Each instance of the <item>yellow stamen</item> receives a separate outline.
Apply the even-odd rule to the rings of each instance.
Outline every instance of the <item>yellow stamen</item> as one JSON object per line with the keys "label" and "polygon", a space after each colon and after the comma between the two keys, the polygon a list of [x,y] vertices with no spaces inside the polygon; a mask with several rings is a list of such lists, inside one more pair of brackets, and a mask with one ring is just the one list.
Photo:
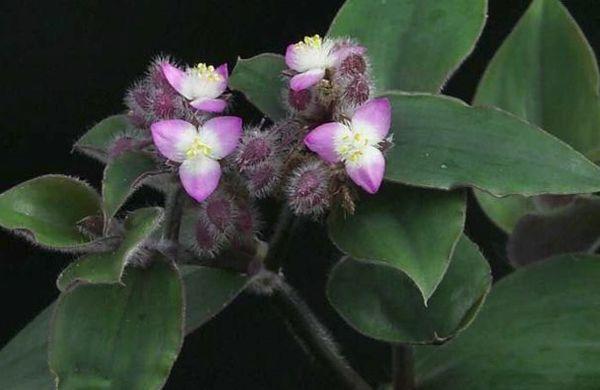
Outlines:
{"label": "yellow stamen", "polygon": [[210,81],[220,81],[222,77],[219,73],[217,73],[215,68],[211,65],[208,66],[204,63],[199,63],[195,68],[196,71],[200,77],[206,79]]}
{"label": "yellow stamen", "polygon": [[311,47],[314,48],[320,48],[322,45],[322,39],[317,33],[316,35],[310,36],[305,36],[303,40],[304,41],[299,42],[298,45]]}
{"label": "yellow stamen", "polygon": [[209,157],[212,152],[212,148],[207,144],[203,142],[198,136],[194,140],[191,146],[186,152],[186,159],[192,159],[196,157],[200,154],[202,154]]}

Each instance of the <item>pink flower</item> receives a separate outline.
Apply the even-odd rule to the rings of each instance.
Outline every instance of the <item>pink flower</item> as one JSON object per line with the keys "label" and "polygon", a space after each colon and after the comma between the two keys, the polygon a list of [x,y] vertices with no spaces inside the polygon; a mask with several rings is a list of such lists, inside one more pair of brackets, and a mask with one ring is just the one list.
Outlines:
{"label": "pink flower", "polygon": [[169,84],[180,94],[190,101],[190,105],[199,110],[210,112],[222,112],[226,106],[226,101],[218,98],[226,90],[228,79],[228,71],[227,64],[223,64],[217,68],[201,63],[194,67],[187,68],[185,72],[165,61],[161,66],[162,71]]}
{"label": "pink flower", "polygon": [[182,120],[165,120],[157,122],[151,125],[153,141],[161,154],[170,160],[181,163],[179,173],[182,184],[187,193],[199,202],[201,202],[211,195],[218,185],[221,174],[221,167],[218,161],[233,152],[237,146],[242,133],[242,119],[232,116],[222,116],[208,120],[198,129],[192,124]]}
{"label": "pink flower", "polygon": [[311,36],[313,37],[306,36],[303,41],[288,46],[286,52],[285,59],[286,63],[289,68],[298,72],[290,81],[290,88],[295,91],[304,90],[316,84],[325,77],[325,73],[327,69],[338,65],[349,55],[353,53],[363,53],[365,49],[359,46],[343,45],[336,44],[337,42],[327,38],[323,39],[318,35]]}
{"label": "pink flower", "polygon": [[385,98],[379,98],[367,102],[357,109],[349,123],[331,122],[317,127],[306,136],[304,140],[306,147],[315,152],[324,160],[331,163],[342,162],[345,166],[346,172],[355,183],[369,193],[373,194],[377,192],[381,184],[385,168],[385,162],[383,154],[378,148],[378,144],[385,139],[389,131],[391,122],[391,107],[389,101]]}

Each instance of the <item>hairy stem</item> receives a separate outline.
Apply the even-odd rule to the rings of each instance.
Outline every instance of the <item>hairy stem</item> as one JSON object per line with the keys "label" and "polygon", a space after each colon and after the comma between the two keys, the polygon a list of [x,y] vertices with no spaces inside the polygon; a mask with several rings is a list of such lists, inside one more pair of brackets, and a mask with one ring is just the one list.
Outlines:
{"label": "hairy stem", "polygon": [[294,289],[279,276],[274,275],[277,279],[272,295],[272,302],[286,319],[294,333],[305,343],[308,350],[318,359],[335,373],[347,389],[360,390],[372,389],[369,385],[348,363],[340,353],[330,333]]}
{"label": "hairy stem", "polygon": [[280,212],[278,220],[275,226],[273,235],[269,243],[269,249],[264,262],[266,269],[277,272],[281,266],[282,260],[283,262],[282,255],[284,254],[288,236],[295,216],[287,206],[283,206]]}
{"label": "hairy stem", "polygon": [[168,197],[166,203],[165,217],[163,237],[168,240],[177,243],[179,238],[179,233],[184,204],[186,195],[183,189],[179,185]]}
{"label": "hairy stem", "polygon": [[393,383],[393,390],[415,390],[414,373],[414,367],[413,348],[411,345],[403,344],[392,345],[392,361]]}

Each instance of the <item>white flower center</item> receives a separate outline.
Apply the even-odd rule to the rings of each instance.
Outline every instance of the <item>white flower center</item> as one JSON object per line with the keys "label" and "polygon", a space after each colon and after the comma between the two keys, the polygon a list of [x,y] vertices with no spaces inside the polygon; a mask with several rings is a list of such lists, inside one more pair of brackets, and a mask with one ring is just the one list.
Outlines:
{"label": "white flower center", "polygon": [[208,66],[204,63],[199,63],[195,68],[191,68],[192,72],[200,79],[209,81],[214,82],[222,81],[222,76],[215,70],[214,66],[210,65]]}
{"label": "white flower center", "polygon": [[212,65],[208,66],[204,63],[199,63],[197,66],[187,69],[184,81],[182,94],[187,98],[191,100],[202,98],[215,98],[219,96],[222,90],[220,87],[224,81],[223,77]]}
{"label": "white flower center", "polygon": [[304,40],[295,44],[298,55],[298,67],[297,71],[302,72],[313,69],[326,69],[334,65],[334,59],[331,54],[333,47],[333,42],[327,39],[323,40],[318,34],[311,37],[309,36],[304,37]]}
{"label": "white flower center", "polygon": [[371,145],[370,139],[359,130],[347,128],[347,130],[335,140],[335,149],[338,154],[345,163],[355,163],[359,161],[364,154],[367,147]]}

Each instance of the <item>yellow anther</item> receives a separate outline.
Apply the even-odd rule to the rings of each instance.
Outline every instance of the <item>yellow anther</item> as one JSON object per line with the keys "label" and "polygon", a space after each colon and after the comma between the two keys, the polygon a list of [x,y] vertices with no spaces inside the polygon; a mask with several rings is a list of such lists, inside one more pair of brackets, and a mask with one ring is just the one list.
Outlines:
{"label": "yellow anther", "polygon": [[221,76],[212,65],[207,66],[205,63],[199,63],[195,68],[196,71],[200,77],[206,79],[210,81],[219,81],[221,80]]}
{"label": "yellow anther", "polygon": [[320,48],[322,44],[322,39],[317,33],[316,35],[310,36],[305,36],[303,40],[297,44],[310,47],[315,48]]}
{"label": "yellow anther", "polygon": [[212,149],[209,145],[201,141],[200,137],[195,138],[190,147],[186,152],[187,159],[191,159],[197,157],[200,153],[206,156],[210,156]]}

